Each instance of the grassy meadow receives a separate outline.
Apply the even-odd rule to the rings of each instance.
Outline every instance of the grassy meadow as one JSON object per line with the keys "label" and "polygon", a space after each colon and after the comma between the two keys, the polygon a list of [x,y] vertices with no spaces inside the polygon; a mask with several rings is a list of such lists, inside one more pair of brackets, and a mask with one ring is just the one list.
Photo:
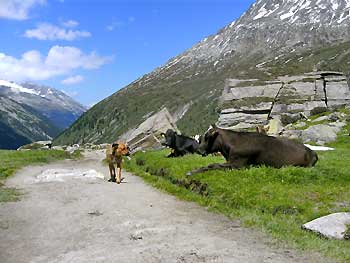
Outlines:
{"label": "grassy meadow", "polygon": [[224,162],[223,157],[202,157],[198,155],[189,155],[179,158],[166,158],[169,150],[143,152],[137,152],[131,160],[124,163],[127,169],[139,176],[152,185],[167,192],[175,195],[181,199],[193,201],[207,207],[212,211],[222,213],[231,218],[239,219],[244,226],[252,227],[267,233],[274,238],[279,245],[320,252],[325,256],[346,262],[350,262],[350,241],[328,240],[301,229],[302,224],[321,216],[336,212],[348,212],[350,207],[350,138],[345,132],[339,136],[338,141],[330,145],[336,148],[336,151],[318,152],[319,160],[315,167],[309,168],[288,167],[280,169],[265,167],[254,167],[238,170],[212,171],[187,178],[185,175],[187,171],[216,162]]}
{"label": "grassy meadow", "polygon": [[79,152],[73,153],[75,154],[70,154],[64,151],[52,150],[34,150],[20,151],[4,150],[0,150],[0,202],[17,201],[21,193],[15,189],[9,188],[4,187],[4,180],[15,173],[19,169],[23,167],[28,165],[42,163],[46,163],[57,160],[61,160],[71,158],[76,158],[80,156]]}

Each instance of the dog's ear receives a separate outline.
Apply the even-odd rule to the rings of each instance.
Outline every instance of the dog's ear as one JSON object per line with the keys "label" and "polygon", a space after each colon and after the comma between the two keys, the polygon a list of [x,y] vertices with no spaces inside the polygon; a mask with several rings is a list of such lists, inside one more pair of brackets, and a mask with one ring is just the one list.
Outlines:
{"label": "dog's ear", "polygon": [[120,145],[117,143],[113,143],[112,146],[112,148],[118,147]]}

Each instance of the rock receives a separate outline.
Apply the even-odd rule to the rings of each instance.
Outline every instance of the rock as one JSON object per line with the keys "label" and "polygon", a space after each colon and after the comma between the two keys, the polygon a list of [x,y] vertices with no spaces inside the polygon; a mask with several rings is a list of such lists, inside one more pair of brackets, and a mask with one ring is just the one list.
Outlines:
{"label": "rock", "polygon": [[52,149],[55,150],[65,150],[63,146],[53,146]]}
{"label": "rock", "polygon": [[319,218],[318,218],[303,225],[302,226],[303,229],[309,230],[316,233],[328,238],[337,239],[350,239],[350,213],[343,212],[341,213],[336,213],[332,214]]}
{"label": "rock", "polygon": [[52,141],[38,141],[28,144],[22,146],[17,149],[18,150],[27,150],[44,149],[49,149],[49,147],[48,145],[52,144]]}
{"label": "rock", "polygon": [[347,125],[346,124],[345,122],[341,122],[337,121],[338,122],[334,122],[327,124],[331,127],[334,128],[336,133],[340,132],[343,127]]}
{"label": "rock", "polygon": [[298,130],[286,130],[282,132],[282,136],[290,139],[299,139],[301,137],[302,131]]}
{"label": "rock", "polygon": [[283,126],[280,120],[276,119],[271,119],[268,124],[269,128],[267,132],[268,135],[276,136],[280,135],[280,134],[283,130]]}
{"label": "rock", "polygon": [[132,129],[120,136],[118,140],[126,142],[129,146],[132,151],[145,149],[150,148],[157,148],[161,147],[160,139],[161,137],[160,133],[164,132],[165,133],[167,129],[172,129],[179,132],[174,120],[167,108],[164,108],[158,112],[150,117],[149,117],[135,129]]}
{"label": "rock", "polygon": [[245,129],[259,125],[265,124],[268,117],[268,115],[266,114],[259,114],[239,113],[235,113],[221,114],[219,118],[217,126],[224,128],[228,128],[234,130]]}
{"label": "rock", "polygon": [[80,146],[77,144],[76,144],[72,146],[66,146],[68,147],[64,150],[67,152],[71,154],[78,150],[79,150]]}
{"label": "rock", "polygon": [[301,137],[303,141],[304,142],[308,142],[312,141],[317,143],[318,144],[322,145],[325,143],[331,142],[336,140],[338,128],[335,128],[328,125],[320,124],[319,125],[315,125],[310,127],[302,132]]}
{"label": "rock", "polygon": [[318,122],[325,121],[329,119],[329,116],[323,116],[319,117],[313,120],[312,122]]}
{"label": "rock", "polygon": [[[307,120],[309,116],[338,108],[350,104],[350,90],[345,75],[339,72],[312,72],[299,76],[284,76],[270,82],[266,81],[242,80],[230,79],[226,80],[225,86],[220,100],[220,104],[222,109],[219,117],[218,126],[233,129],[243,129],[254,128],[265,123],[270,117],[280,119],[284,125],[295,122],[303,118]],[[332,121],[336,121],[340,119],[338,115],[333,115],[329,117]],[[326,121],[328,117],[319,117],[315,122],[320,121]]]}
{"label": "rock", "polygon": [[262,86],[258,86],[238,87],[233,87],[228,91],[231,92],[232,96],[231,98],[234,100],[245,98],[249,98],[262,97],[274,99],[276,95],[281,87],[282,83],[279,83],[275,84],[269,84]]}
{"label": "rock", "polygon": [[344,114],[337,112],[335,112],[329,115],[329,120],[333,122],[335,122],[341,119],[342,118],[346,117],[342,115]]}
{"label": "rock", "polygon": [[301,128],[306,126],[306,123],[304,122],[300,122],[294,125],[296,129],[297,128]]}

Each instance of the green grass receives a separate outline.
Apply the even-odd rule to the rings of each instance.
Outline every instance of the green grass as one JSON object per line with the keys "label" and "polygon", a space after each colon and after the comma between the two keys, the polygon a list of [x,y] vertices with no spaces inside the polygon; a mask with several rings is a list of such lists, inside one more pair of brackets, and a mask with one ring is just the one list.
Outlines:
{"label": "green grass", "polygon": [[193,176],[189,179],[185,175],[187,171],[216,162],[225,162],[221,157],[208,157],[204,158],[197,155],[190,155],[179,158],[166,158],[167,150],[136,153],[132,160],[125,162],[127,169],[142,177],[154,186],[173,194],[184,200],[195,201],[204,206],[208,207],[213,211],[222,213],[232,218],[239,218],[244,225],[256,228],[269,234],[278,241],[284,240],[282,244],[304,250],[310,250],[319,252],[326,256],[349,263],[350,257],[350,241],[328,240],[301,229],[301,225],[315,218],[335,212],[349,211],[350,205],[350,159],[349,136],[343,135],[332,146],[336,147],[336,151],[319,153],[319,160],[314,168],[307,168],[289,167],[278,169],[267,167],[253,167],[248,169],[225,171],[213,171]]}
{"label": "green grass", "polygon": [[4,150],[0,150],[0,202],[17,201],[21,193],[15,189],[9,188],[4,187],[4,180],[9,177],[13,175],[17,170],[25,166],[32,164],[42,163],[46,163],[57,160],[61,160],[71,158],[77,158],[80,156],[80,152],[76,152],[72,154],[70,154],[64,151],[52,150],[34,150],[18,151]]}

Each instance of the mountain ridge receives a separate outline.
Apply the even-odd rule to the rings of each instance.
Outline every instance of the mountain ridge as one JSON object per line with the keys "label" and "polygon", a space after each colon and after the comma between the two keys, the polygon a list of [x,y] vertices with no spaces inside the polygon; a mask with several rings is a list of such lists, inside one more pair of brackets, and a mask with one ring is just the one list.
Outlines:
{"label": "mountain ridge", "polygon": [[210,123],[216,122],[220,108],[218,101],[223,89],[226,78],[252,79],[270,80],[279,75],[283,70],[300,73],[314,70],[321,70],[331,66],[340,67],[337,63],[322,63],[331,57],[320,57],[306,66],[301,63],[285,68],[283,63],[289,60],[299,59],[308,52],[315,53],[325,48],[333,49],[337,44],[344,43],[350,40],[350,14],[350,0],[304,0],[294,1],[258,0],[238,19],[224,27],[215,34],[209,36],[170,60],[165,64],[131,83],[124,88],[94,106],[57,139],[56,143],[70,143],[82,141],[96,142],[113,141],[118,136],[144,121],[143,117],[152,112],[156,112],[166,106],[169,110],[173,114],[189,103],[192,105],[177,123],[179,129],[188,134],[200,133],[206,129]]}
{"label": "mountain ridge", "polygon": [[0,148],[15,149],[24,144],[39,140],[50,140],[59,134],[81,115],[85,108],[73,100],[63,93],[59,91],[49,87],[26,83],[20,85],[16,83],[3,80],[0,80],[0,119],[2,134],[0,141]]}

